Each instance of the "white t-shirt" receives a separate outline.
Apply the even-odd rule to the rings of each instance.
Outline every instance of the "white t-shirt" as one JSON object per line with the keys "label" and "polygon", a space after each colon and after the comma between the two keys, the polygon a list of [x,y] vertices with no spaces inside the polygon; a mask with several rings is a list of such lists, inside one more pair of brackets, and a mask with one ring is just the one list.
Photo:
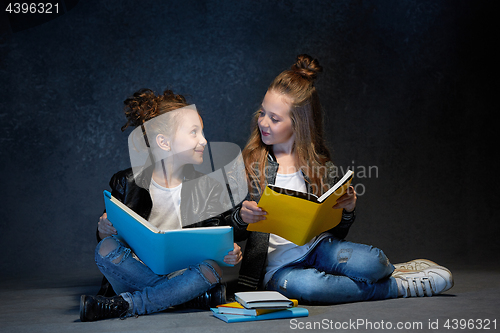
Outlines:
{"label": "white t-shirt", "polygon": [[[283,266],[301,258],[309,251],[316,242],[320,240],[319,237],[315,237],[309,242],[303,246],[299,246],[281,237],[274,234],[270,234],[267,260],[266,273],[263,281],[264,285],[268,282],[276,271]],[[307,192],[304,178],[301,171],[291,174],[277,174],[275,185],[280,187],[305,193]]]}
{"label": "white t-shirt", "polygon": [[173,230],[182,228],[180,213],[180,207],[182,183],[174,188],[167,188],[160,185],[152,179],[149,189],[153,204],[149,220],[150,223],[161,230]]}

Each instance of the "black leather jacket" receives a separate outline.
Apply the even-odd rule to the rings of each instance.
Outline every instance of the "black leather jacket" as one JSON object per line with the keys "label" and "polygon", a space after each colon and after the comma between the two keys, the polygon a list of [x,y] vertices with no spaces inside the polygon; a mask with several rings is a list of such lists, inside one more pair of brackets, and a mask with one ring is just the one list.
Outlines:
{"label": "black leather jacket", "polygon": [[[181,190],[181,201],[180,208],[182,225],[189,228],[194,227],[204,227],[224,225],[224,218],[221,214],[222,210],[220,199],[223,189],[222,185],[218,182],[209,177],[200,177],[204,175],[196,171],[192,165],[186,165],[183,170],[184,178]],[[151,172],[147,170],[139,175],[136,182],[131,168],[116,172],[109,182],[111,189],[111,194],[120,201],[147,220],[152,210],[152,200],[148,190],[151,180]],[[101,240],[97,230],[97,241]],[[194,223],[191,221],[202,221]]]}

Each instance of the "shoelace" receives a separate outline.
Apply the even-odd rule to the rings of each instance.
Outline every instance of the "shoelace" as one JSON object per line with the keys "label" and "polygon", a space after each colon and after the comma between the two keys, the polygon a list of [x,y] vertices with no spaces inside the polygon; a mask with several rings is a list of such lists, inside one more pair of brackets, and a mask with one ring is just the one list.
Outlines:
{"label": "shoelace", "polygon": [[118,317],[122,320],[126,318],[127,312],[128,309],[121,309],[121,304],[114,300],[105,300],[103,301],[97,303],[99,304],[97,304],[101,311],[100,312],[105,318],[109,317],[113,317],[115,314],[119,313]]}

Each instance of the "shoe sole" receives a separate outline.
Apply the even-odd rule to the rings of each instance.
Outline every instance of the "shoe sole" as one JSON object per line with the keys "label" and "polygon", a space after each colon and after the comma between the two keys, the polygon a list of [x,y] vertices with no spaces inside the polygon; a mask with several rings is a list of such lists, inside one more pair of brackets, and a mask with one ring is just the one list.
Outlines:
{"label": "shoe sole", "polygon": [[86,300],[86,295],[81,295],[80,300],[80,320],[83,322],[89,321],[86,318],[85,304]]}

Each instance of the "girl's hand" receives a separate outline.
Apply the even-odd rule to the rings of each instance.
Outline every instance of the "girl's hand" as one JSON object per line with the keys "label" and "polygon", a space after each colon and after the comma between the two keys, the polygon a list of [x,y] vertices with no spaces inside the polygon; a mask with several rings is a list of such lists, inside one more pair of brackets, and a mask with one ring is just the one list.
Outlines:
{"label": "girl's hand", "polygon": [[337,201],[337,203],[332,207],[336,209],[340,209],[342,208],[346,210],[347,212],[351,212],[355,209],[357,197],[356,193],[353,187],[351,186],[350,186],[345,194],[340,197]]}
{"label": "girl's hand", "polygon": [[101,239],[103,239],[107,237],[112,235],[116,235],[117,233],[116,229],[114,228],[112,224],[107,218],[107,214],[106,212],[99,218],[98,227],[99,235]]}
{"label": "girl's hand", "polygon": [[224,262],[228,264],[235,265],[239,263],[242,259],[242,255],[241,248],[238,244],[234,243],[234,247],[233,251],[230,251],[224,258]]}
{"label": "girl's hand", "polygon": [[243,221],[248,224],[257,222],[261,220],[265,220],[266,219],[264,215],[268,214],[265,211],[258,207],[256,202],[254,201],[245,201],[242,203],[242,207],[240,211],[240,215]]}

